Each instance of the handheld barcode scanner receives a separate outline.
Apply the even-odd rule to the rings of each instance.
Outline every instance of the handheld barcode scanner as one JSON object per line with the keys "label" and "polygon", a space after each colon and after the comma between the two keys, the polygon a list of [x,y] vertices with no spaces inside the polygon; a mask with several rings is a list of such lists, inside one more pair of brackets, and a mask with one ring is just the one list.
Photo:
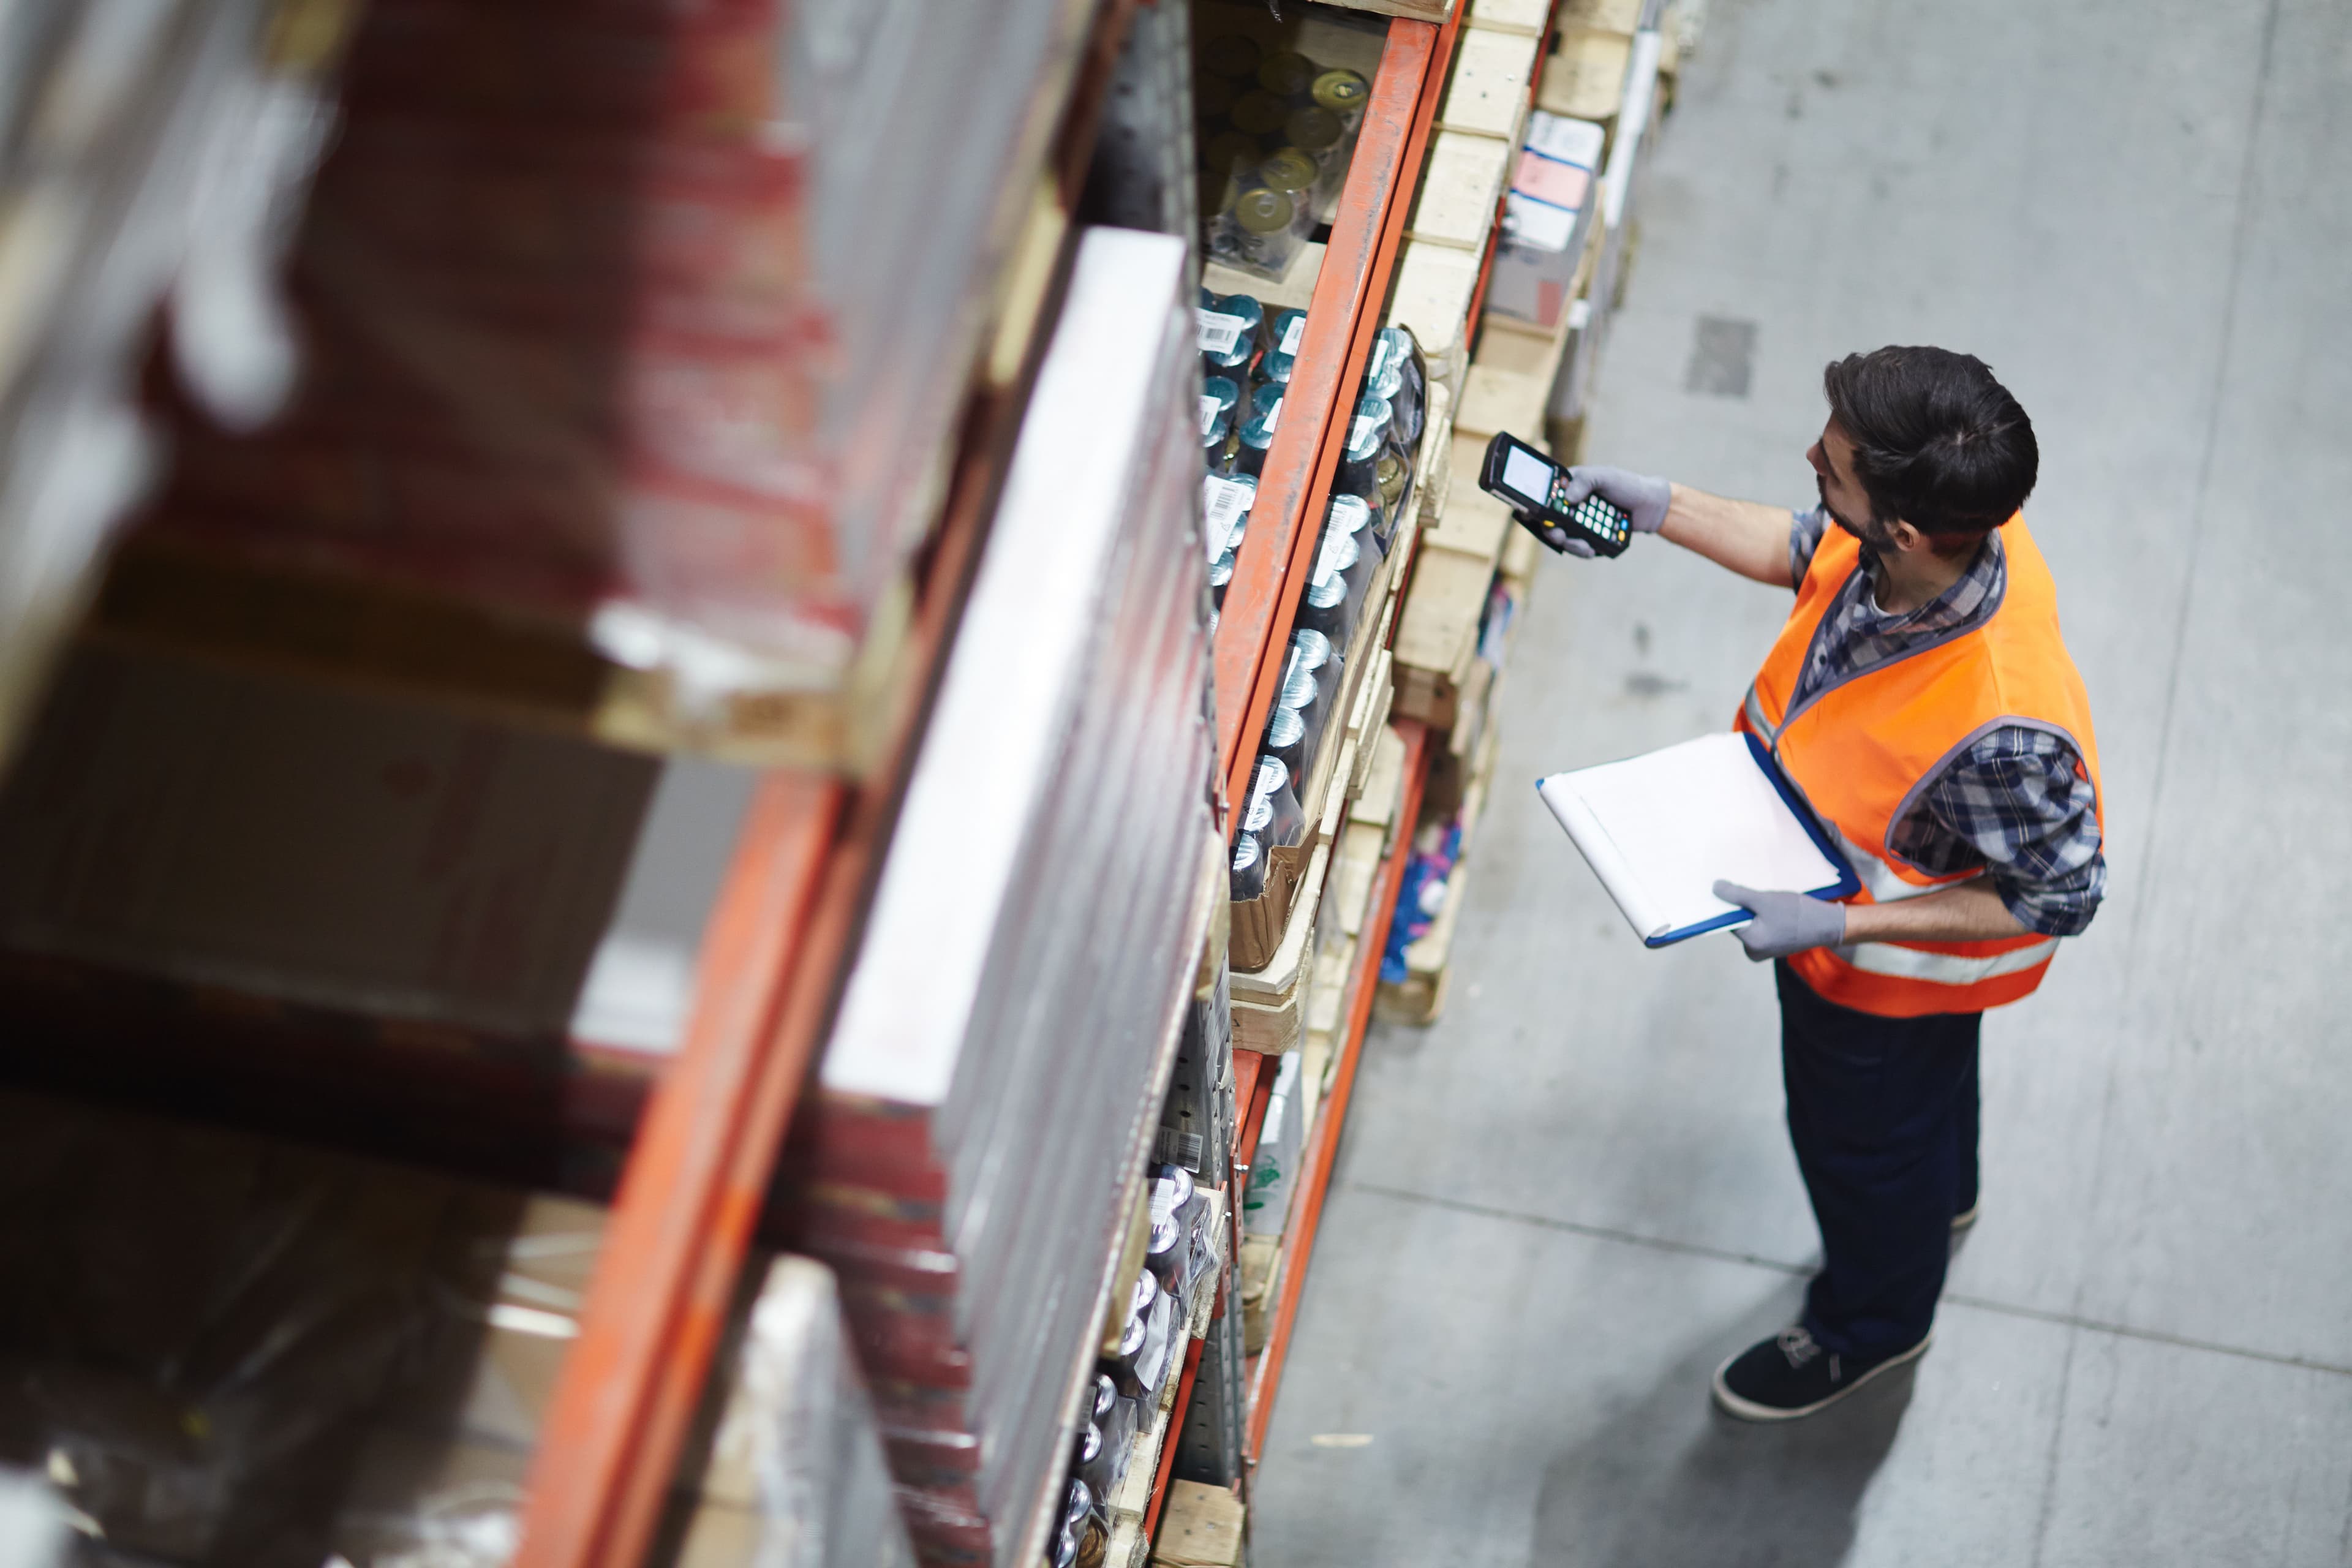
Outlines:
{"label": "handheld barcode scanner", "polygon": [[1569,471],[1509,434],[1496,434],[1486,447],[1480,478],[1481,489],[1511,505],[1517,521],[1557,552],[1562,549],[1550,530],[1588,544],[1595,554],[1612,557],[1622,552],[1631,542],[1631,521],[1627,514],[1595,496],[1571,505],[1565,500],[1570,480]]}

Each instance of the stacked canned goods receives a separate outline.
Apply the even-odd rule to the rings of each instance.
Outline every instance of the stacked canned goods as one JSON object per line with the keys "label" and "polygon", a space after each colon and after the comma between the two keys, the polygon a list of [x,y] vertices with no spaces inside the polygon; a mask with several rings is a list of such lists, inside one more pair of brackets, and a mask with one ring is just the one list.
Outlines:
{"label": "stacked canned goods", "polygon": [[1197,54],[1197,141],[1202,151],[1201,208],[1206,218],[1206,252],[1216,260],[1276,279],[1284,276],[1343,181],[1369,92],[1369,83],[1355,70],[1326,68],[1296,50],[1267,47],[1243,31],[1202,31]]}

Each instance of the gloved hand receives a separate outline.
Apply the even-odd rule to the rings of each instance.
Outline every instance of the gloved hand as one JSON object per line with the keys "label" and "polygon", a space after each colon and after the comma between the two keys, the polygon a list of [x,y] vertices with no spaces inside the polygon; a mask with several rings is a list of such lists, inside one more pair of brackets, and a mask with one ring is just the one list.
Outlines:
{"label": "gloved hand", "polygon": [[1751,889],[1726,880],[1717,880],[1711,889],[1716,897],[1752,910],[1756,919],[1736,931],[1751,962],[1778,958],[1817,947],[1838,945],[1845,940],[1846,907],[1797,892]]}
{"label": "gloved hand", "polygon": [[[1607,466],[1587,465],[1570,467],[1564,503],[1570,508],[1595,495],[1626,513],[1632,531],[1654,534],[1662,528],[1671,503],[1672,484],[1666,479]],[[1568,553],[1589,559],[1595,554],[1590,545],[1555,528],[1547,531],[1547,542]]]}

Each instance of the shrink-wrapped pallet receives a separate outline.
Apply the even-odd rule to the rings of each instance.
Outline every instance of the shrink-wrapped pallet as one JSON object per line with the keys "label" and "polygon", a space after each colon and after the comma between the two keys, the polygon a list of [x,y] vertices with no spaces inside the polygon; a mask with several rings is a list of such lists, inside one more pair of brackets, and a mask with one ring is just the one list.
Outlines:
{"label": "shrink-wrapped pallet", "polygon": [[1091,1359],[1125,1189],[1150,1146],[1211,895],[1212,734],[1193,414],[1198,375],[1181,242],[1164,237],[1097,229],[1086,235],[828,1046],[801,1140],[800,1189],[807,1245],[837,1267],[918,1542],[929,1563],[1008,1563],[1034,1548],[1047,1489],[1066,1472],[1074,1377]]}

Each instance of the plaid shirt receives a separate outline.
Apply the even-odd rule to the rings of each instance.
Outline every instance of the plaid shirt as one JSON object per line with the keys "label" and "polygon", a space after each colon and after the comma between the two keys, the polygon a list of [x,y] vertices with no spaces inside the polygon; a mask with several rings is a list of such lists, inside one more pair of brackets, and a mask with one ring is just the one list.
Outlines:
{"label": "plaid shirt", "polygon": [[[2105,870],[2095,790],[2080,773],[2076,750],[2057,734],[2022,725],[1993,730],[1961,754],[1923,792],[1914,808],[1888,833],[1888,849],[1920,869],[1937,876],[1984,867],[2009,911],[2032,931],[2053,936],[2076,935],[2088,926],[2105,892]],[[1856,574],[1829,609],[1824,630],[1790,700],[1792,708],[1822,685],[1863,672],[1899,657],[1930,636],[1944,636],[1983,621],[1999,606],[2005,586],[2007,557],[1996,532],[1958,581],[1931,603],[1905,615],[1886,616],[1875,603],[1876,557],[1865,543],[1861,552],[1867,571]],[[1831,519],[1818,507],[1794,513],[1790,549],[1792,583],[1801,584]]]}

